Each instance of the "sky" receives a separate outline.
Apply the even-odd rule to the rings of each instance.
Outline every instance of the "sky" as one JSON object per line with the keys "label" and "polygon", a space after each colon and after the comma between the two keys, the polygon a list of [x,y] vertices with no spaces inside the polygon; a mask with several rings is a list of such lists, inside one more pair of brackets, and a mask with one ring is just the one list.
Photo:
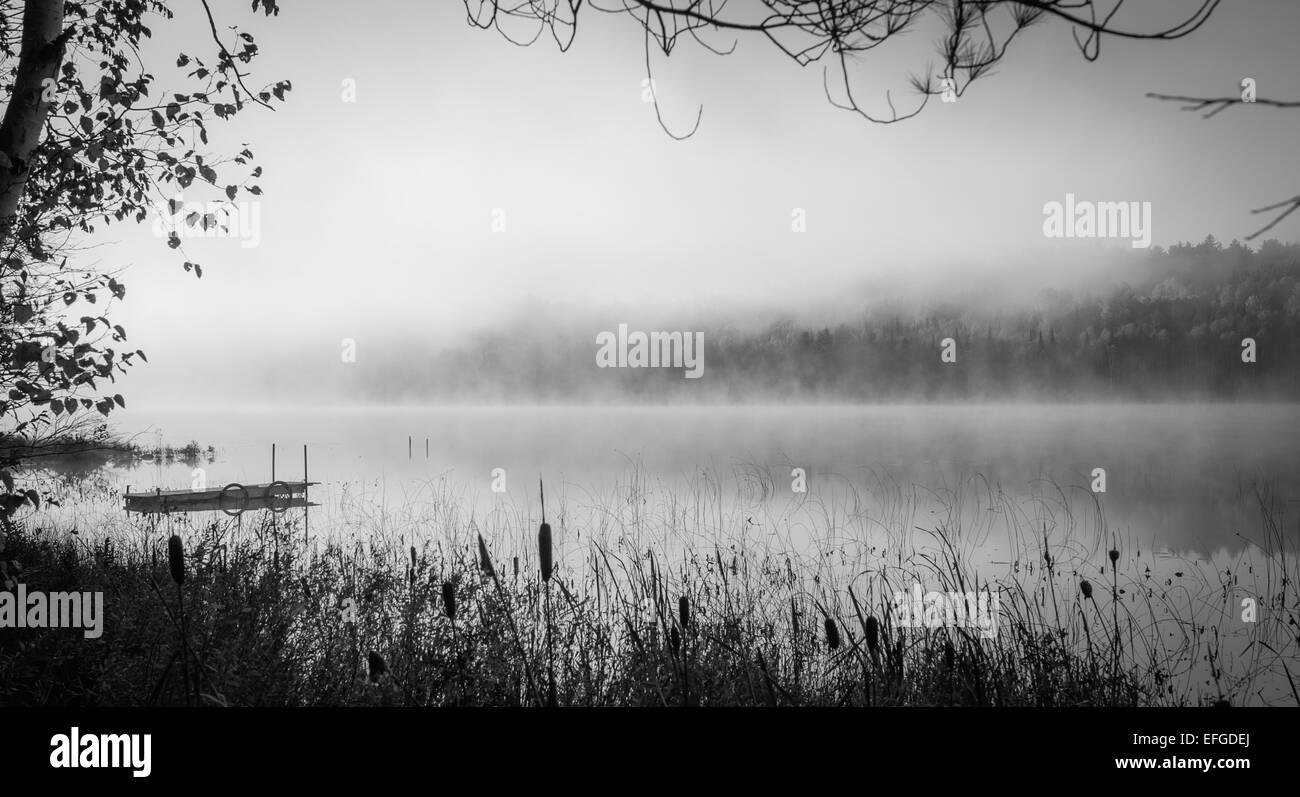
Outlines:
{"label": "sky", "polygon": [[[128,294],[116,317],[151,361],[122,382],[129,400],[151,406],[337,399],[341,341],[354,340],[359,359],[376,348],[417,353],[462,344],[481,331],[575,325],[591,335],[626,322],[656,329],[780,316],[851,317],[866,305],[892,300],[1030,298],[1043,287],[1070,287],[1122,275],[1126,243],[1049,239],[1043,235],[1044,204],[1066,199],[1151,202],[1151,243],[1242,238],[1262,225],[1248,210],[1293,196],[1300,190],[1300,160],[1293,157],[1297,112],[1258,106],[1233,108],[1207,121],[1144,93],[1236,95],[1243,77],[1254,77],[1260,97],[1300,97],[1300,61],[1294,54],[1300,2],[1226,0],[1199,32],[1172,42],[1105,40],[1096,63],[1080,56],[1066,24],[1050,19],[1022,34],[997,70],[951,104],[933,100],[918,118],[876,126],[827,102],[820,63],[802,68],[762,39],[741,37],[733,54],[722,58],[684,38],[670,57],[650,55],[661,112],[670,130],[688,131],[702,106],[698,132],[681,142],[664,133],[644,97],[643,33],[635,20],[584,10],[573,46],[562,54],[548,36],[525,48],[467,24],[461,2],[286,3],[276,19],[252,15],[246,3],[222,4],[219,21],[253,30],[261,48],[253,83],[294,82],[288,100],[274,112],[251,110],[212,129],[215,147],[233,152],[247,141],[264,169],[257,246],[233,238],[186,242],[186,253],[205,267],[201,281],[186,272],[149,225],[108,228],[93,253],[103,267],[124,267]],[[908,75],[934,62],[931,33],[865,54],[853,67],[854,91],[863,105],[881,112],[886,88],[905,107]],[[206,21],[183,8],[174,21],[157,24],[149,51],[164,86],[176,53],[205,41]],[[1138,27],[1185,16],[1196,2],[1152,0],[1116,18]],[[1269,235],[1293,241],[1300,230],[1299,213]],[[355,102],[345,101],[345,81],[355,81]],[[713,35],[709,42],[727,48],[734,37]],[[799,208],[807,231],[791,230]]]}

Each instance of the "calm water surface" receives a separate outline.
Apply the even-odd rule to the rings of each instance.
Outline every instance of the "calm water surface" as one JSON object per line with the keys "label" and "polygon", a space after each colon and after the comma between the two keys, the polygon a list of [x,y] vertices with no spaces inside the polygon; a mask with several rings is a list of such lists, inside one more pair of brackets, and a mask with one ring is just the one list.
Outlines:
{"label": "calm water surface", "polygon": [[[1084,512],[1100,506],[1108,532],[1144,545],[1188,551],[1237,550],[1260,533],[1258,488],[1293,512],[1300,508],[1300,457],[1296,446],[1300,407],[1293,405],[931,405],[919,406],[688,407],[490,407],[129,411],[117,418],[119,428],[146,446],[194,441],[217,448],[214,460],[199,463],[208,484],[269,482],[272,443],[277,444],[276,477],[289,480],[303,475],[302,446],[307,444],[309,478],[325,483],[314,499],[328,505],[345,489],[361,490],[381,501],[399,501],[432,480],[450,484],[480,512],[503,500],[535,508],[538,476],[545,477],[553,501],[581,501],[612,493],[635,476],[671,494],[684,494],[707,478],[736,482],[733,498],[780,505],[849,494],[869,506],[889,489],[947,496],[1001,493],[1032,502],[1036,496],[1064,498]],[[193,483],[193,464],[149,464],[114,470],[113,478],[120,489],[185,488]],[[794,467],[807,473],[807,495],[794,492]],[[1096,468],[1105,469],[1105,493],[1092,491]],[[495,469],[504,471],[505,494],[492,492]]]}

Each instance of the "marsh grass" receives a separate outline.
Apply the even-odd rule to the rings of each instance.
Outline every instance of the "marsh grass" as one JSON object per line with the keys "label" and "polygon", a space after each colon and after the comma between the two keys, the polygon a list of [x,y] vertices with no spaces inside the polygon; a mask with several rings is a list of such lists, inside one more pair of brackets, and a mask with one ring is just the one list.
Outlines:
{"label": "marsh grass", "polygon": [[[28,589],[105,590],[106,624],[102,639],[88,642],[76,631],[7,631],[0,639],[0,702],[6,705],[702,705],[1159,705],[1300,702],[1287,662],[1297,660],[1300,605],[1293,544],[1286,539],[1284,505],[1260,492],[1261,543],[1228,568],[1156,559],[1115,538],[1093,503],[1074,510],[1065,499],[1018,502],[993,488],[942,493],[946,512],[921,512],[915,489],[879,476],[871,486],[879,510],[869,512],[854,492],[799,507],[776,506],[764,473],[746,470],[731,486],[706,475],[693,496],[655,489],[638,473],[607,496],[561,497],[540,527],[530,508],[501,507],[478,528],[450,488],[393,512],[363,507],[324,536],[307,541],[292,519],[267,513],[238,521],[201,516],[102,518],[96,535],[81,517],[72,528],[20,523],[6,532],[4,556],[20,562]],[[999,596],[998,635],[987,639],[971,628],[898,628],[891,619],[892,595],[915,582],[954,592],[991,591]],[[998,576],[977,554],[989,546],[993,513],[1012,546]],[[1260,598],[1259,622],[1243,626],[1234,615],[1242,594]],[[179,619],[156,585],[170,575],[176,583]],[[174,679],[178,646],[181,663],[196,672]]]}

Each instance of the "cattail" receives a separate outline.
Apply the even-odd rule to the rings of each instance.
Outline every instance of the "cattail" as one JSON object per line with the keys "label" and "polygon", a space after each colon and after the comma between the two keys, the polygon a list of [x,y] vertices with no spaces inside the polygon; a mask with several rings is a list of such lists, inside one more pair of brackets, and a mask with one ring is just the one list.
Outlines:
{"label": "cattail", "polygon": [[868,616],[865,629],[867,646],[870,651],[874,653],[878,650],[879,644],[879,621],[873,616]]}
{"label": "cattail", "polygon": [[371,682],[378,682],[381,676],[388,672],[388,669],[385,661],[381,655],[374,651],[370,651],[368,656],[369,678]]}
{"label": "cattail", "polygon": [[412,571],[416,568],[417,564],[417,556],[416,549],[413,544],[410,548],[410,558]]}
{"label": "cattail", "polygon": [[679,597],[679,618],[682,629],[684,630],[689,626],[690,614],[690,610],[689,599],[685,596]]}
{"label": "cattail", "polygon": [[673,626],[670,630],[670,641],[672,650],[674,654],[678,654],[680,652],[681,644],[681,637],[677,627]]}
{"label": "cattail", "polygon": [[1092,586],[1090,582],[1085,579],[1080,581],[1080,589],[1085,599],[1091,599],[1092,595]]}
{"label": "cattail", "polygon": [[553,568],[551,526],[544,521],[540,526],[538,538],[540,567],[543,581],[549,581],[551,577]]}
{"label": "cattail", "polygon": [[950,670],[954,667],[955,661],[955,650],[951,641],[945,640],[944,645],[944,661],[946,669]]}
{"label": "cattail", "polygon": [[1109,558],[1113,566],[1116,563],[1119,557],[1119,553],[1117,549],[1111,549],[1109,552]]}
{"label": "cattail", "polygon": [[184,551],[181,539],[178,535],[173,534],[169,539],[168,546],[169,563],[171,575],[173,580],[178,586],[183,584],[185,580]]}
{"label": "cattail", "polygon": [[[182,673],[186,687],[186,699],[188,704],[190,697],[189,693],[190,687],[188,637],[184,598],[182,586],[185,580],[184,552],[182,540],[178,535],[173,534],[168,541],[168,552],[170,573],[176,585],[178,606],[180,619],[180,626],[178,630],[180,635],[182,660]],[[198,687],[197,682],[194,686],[196,698],[198,694]]]}
{"label": "cattail", "polygon": [[832,650],[838,649],[840,643],[840,637],[837,625],[832,618],[828,617],[825,620],[825,628],[827,645]]}
{"label": "cattail", "polygon": [[442,597],[445,614],[448,618],[454,622],[456,615],[456,601],[454,585],[449,581],[444,581],[442,585]]}
{"label": "cattail", "polygon": [[485,575],[491,577],[495,577],[495,570],[484,541],[481,535],[478,535],[478,544],[480,559],[480,566]]}
{"label": "cattail", "polygon": [[519,559],[517,555],[512,558],[513,572],[513,578],[517,581],[519,573]]}

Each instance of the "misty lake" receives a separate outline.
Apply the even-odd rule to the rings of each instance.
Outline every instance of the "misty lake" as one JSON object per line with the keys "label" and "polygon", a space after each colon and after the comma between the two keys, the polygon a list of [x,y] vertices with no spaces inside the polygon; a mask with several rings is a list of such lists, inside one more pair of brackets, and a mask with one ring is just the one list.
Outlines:
{"label": "misty lake", "polygon": [[[538,552],[539,478],[543,479],[556,569],[560,582],[589,587],[594,562],[653,561],[673,578],[690,580],[709,570],[744,574],[743,582],[763,595],[803,595],[840,605],[855,587],[870,603],[908,578],[914,590],[945,589],[958,569],[1029,611],[1059,604],[1079,607],[1087,580],[1112,589],[1132,628],[1153,633],[1143,666],[1171,667],[1181,687],[1211,695],[1220,664],[1249,687],[1248,703],[1285,701],[1292,684],[1278,662],[1294,659],[1293,635],[1279,611],[1293,576],[1300,461],[1294,446],[1300,405],[935,405],[908,406],[488,407],[204,410],[122,413],[116,424],[143,450],[198,442],[198,453],[56,468],[45,485],[51,500],[25,518],[34,528],[69,528],[90,553],[118,537],[126,550],[162,550],[173,533],[195,545],[195,561],[215,561],[202,540],[239,535],[262,551],[302,541],[308,562],[327,562],[332,549],[405,567],[406,550],[436,550],[472,569],[478,563],[477,533],[498,563],[517,580]],[[231,519],[218,512],[127,514],[124,493],[270,482],[272,443],[277,446],[276,479],[301,480],[305,443],[313,506],[276,515],[257,508]],[[1199,650],[1206,633],[1212,635],[1215,666]]]}
{"label": "misty lake", "polygon": [[[518,517],[536,518],[538,476],[546,481],[548,507],[571,534],[596,521],[588,513],[628,500],[628,485],[698,504],[725,503],[741,517],[742,534],[762,535],[784,522],[798,536],[796,515],[817,516],[833,525],[837,510],[868,524],[908,502],[913,527],[941,514],[939,504],[964,504],[968,513],[993,512],[1003,497],[1019,504],[1025,526],[1043,525],[1031,507],[1068,504],[1082,528],[1141,548],[1204,554],[1236,552],[1261,536],[1259,493],[1294,512],[1300,466],[1294,434],[1300,414],[1296,405],[1005,405],[888,406],[490,407],[211,410],[123,413],[116,423],[143,448],[197,441],[216,450],[210,461],[136,464],[105,469],[111,492],[189,488],[197,476],[213,486],[271,481],[271,443],[277,444],[277,478],[300,479],[306,443],[313,491],[312,527],[319,529],[340,522],[340,503],[399,506],[441,484],[442,495],[455,495],[464,515],[481,519],[506,503]],[[1104,492],[1094,491],[1098,469],[1104,469]]]}

